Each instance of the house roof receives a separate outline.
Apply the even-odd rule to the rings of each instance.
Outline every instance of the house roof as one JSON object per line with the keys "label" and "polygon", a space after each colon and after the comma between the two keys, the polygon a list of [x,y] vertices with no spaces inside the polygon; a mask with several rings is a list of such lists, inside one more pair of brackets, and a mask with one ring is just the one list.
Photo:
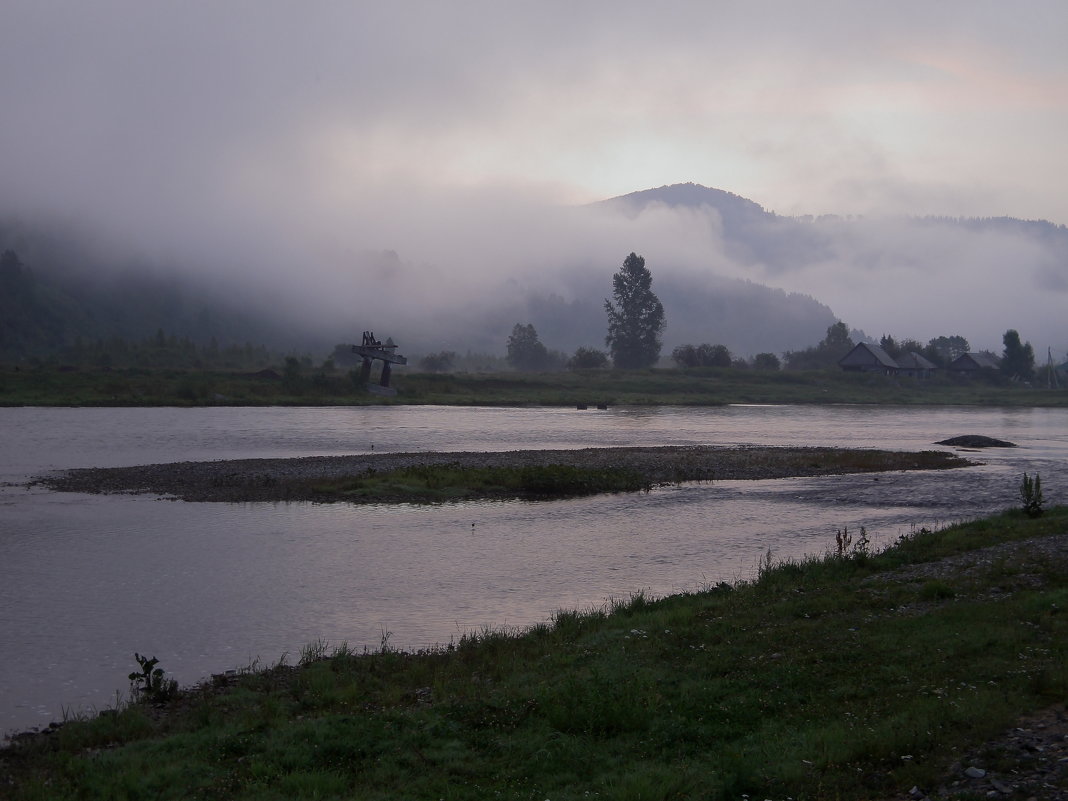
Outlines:
{"label": "house roof", "polygon": [[920,354],[913,352],[909,352],[897,358],[898,366],[904,369],[910,369],[931,370],[936,369],[936,365]]}
{"label": "house roof", "polygon": [[949,369],[986,369],[984,368],[996,369],[999,367],[998,362],[994,358],[987,354],[982,352],[969,352],[958,357],[949,365]]}
{"label": "house roof", "polygon": [[887,352],[877,345],[862,342],[857,345],[839,361],[839,365],[844,367],[853,366],[865,366],[875,364],[889,368],[897,368],[898,364]]}

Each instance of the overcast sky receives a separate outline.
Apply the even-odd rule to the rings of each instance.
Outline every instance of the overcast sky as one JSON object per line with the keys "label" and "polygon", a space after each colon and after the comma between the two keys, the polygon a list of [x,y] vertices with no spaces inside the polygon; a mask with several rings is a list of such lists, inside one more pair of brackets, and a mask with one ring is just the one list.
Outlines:
{"label": "overcast sky", "polygon": [[264,255],[292,263],[314,242],[326,249],[393,248],[418,261],[446,243],[464,216],[509,207],[578,203],[689,180],[743,195],[780,214],[888,214],[1010,216],[1068,223],[1068,4],[1062,0],[995,2],[975,0],[669,2],[468,0],[367,2],[6,0],[0,3],[0,211],[28,216],[47,211],[97,223],[146,247],[175,247],[194,238],[207,249],[260,239]]}
{"label": "overcast sky", "polygon": [[857,2],[545,2],[357,2],[225,2],[5,1],[0,7],[5,43],[0,52],[0,161],[5,195],[47,205],[107,200],[120,207],[160,196],[179,204],[210,190],[239,202],[259,193],[298,193],[350,203],[385,181],[430,187],[522,187],[565,199],[591,200],[669,183],[692,181],[736,192],[780,213],[903,211],[936,214],[1009,215],[1068,223],[1068,45],[1068,4],[1061,2]]}

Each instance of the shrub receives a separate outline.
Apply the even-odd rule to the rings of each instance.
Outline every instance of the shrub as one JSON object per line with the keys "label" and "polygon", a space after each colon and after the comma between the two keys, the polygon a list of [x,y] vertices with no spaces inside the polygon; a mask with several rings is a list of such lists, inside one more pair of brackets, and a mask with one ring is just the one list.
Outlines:
{"label": "shrub", "polygon": [[1020,488],[1020,494],[1023,506],[1023,511],[1030,517],[1040,517],[1043,513],[1043,508],[1044,500],[1041,487],[1041,479],[1038,472],[1032,480],[1027,473],[1024,473]]}
{"label": "shrub", "polygon": [[608,355],[602,351],[596,349],[584,347],[579,347],[574,354],[567,362],[567,368],[571,370],[604,368],[608,366]]}
{"label": "shrub", "polygon": [[453,370],[458,355],[452,351],[441,351],[441,352],[427,354],[419,362],[420,369],[426,372],[449,372]]}
{"label": "shrub", "polygon": [[131,683],[131,693],[134,699],[145,699],[154,703],[165,701],[177,694],[178,688],[177,681],[165,678],[165,671],[161,668],[156,667],[159,661],[157,657],[148,658],[135,652],[135,658],[141,668],[140,672],[131,672],[128,677]]}

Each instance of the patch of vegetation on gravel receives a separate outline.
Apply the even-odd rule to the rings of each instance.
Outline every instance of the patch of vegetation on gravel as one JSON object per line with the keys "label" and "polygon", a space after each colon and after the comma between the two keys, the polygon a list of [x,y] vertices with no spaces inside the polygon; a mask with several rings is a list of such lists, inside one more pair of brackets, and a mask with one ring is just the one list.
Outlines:
{"label": "patch of vegetation on gravel", "polygon": [[434,465],[419,465],[381,473],[372,469],[360,476],[313,484],[310,489],[316,500],[332,500],[377,503],[386,502],[429,502],[478,498],[561,498],[602,493],[629,492],[651,489],[651,482],[637,472],[621,469],[594,469],[563,465],[511,467],[466,467],[458,463]]}
{"label": "patch of vegetation on gravel", "polygon": [[664,446],[494,452],[405,453],[347,456],[193,462],[130,467],[73,469],[40,477],[33,482],[60,491],[99,493],[150,493],[192,501],[245,502],[303,501],[404,502],[484,497],[566,497],[588,493],[631,491],[666,483],[739,479],[763,479],[879,471],[946,469],[968,466],[973,463],[946,451],[905,452],[859,449],[800,447],[760,447]]}

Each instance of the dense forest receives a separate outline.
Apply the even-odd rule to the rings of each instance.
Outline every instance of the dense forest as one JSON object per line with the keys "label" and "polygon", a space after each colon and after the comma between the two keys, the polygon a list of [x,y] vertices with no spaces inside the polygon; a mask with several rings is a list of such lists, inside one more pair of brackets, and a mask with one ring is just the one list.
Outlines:
{"label": "dense forest", "polygon": [[77,236],[0,224],[0,361],[14,363],[43,360],[103,366],[254,366],[269,361],[268,351],[279,353],[323,347],[323,343],[294,335],[270,324],[261,314],[243,307],[239,300],[143,260],[115,260],[94,252],[92,246]]}

